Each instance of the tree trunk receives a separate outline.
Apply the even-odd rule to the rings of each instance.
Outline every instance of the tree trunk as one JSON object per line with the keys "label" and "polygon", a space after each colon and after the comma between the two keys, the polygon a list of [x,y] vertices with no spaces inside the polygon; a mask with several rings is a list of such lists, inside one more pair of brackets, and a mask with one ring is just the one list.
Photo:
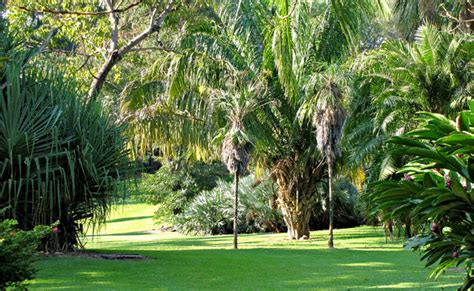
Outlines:
{"label": "tree trunk", "polygon": [[88,94],[89,99],[94,100],[95,100],[96,95],[98,95],[102,88],[104,84],[109,73],[116,64],[120,59],[122,55],[119,55],[117,51],[114,51],[108,58],[102,66],[97,75],[98,76],[95,76],[93,81],[89,89]]}
{"label": "tree trunk", "polygon": [[412,237],[411,224],[411,219],[409,218],[407,218],[405,224],[405,238],[408,239]]}
{"label": "tree trunk", "polygon": [[[125,45],[119,48],[118,45],[118,17],[114,12],[110,16],[112,29],[111,40],[111,52],[107,59],[102,65],[89,88],[88,95],[89,101],[94,101],[101,90],[106,80],[108,75],[112,69],[122,58],[126,54],[139,45],[140,43],[151,35],[160,32],[165,17],[174,11],[178,9],[179,6],[175,6],[174,0],[169,2],[165,9],[160,14],[155,6],[151,12],[151,14],[148,27],[139,34],[126,43]],[[109,3],[109,9],[112,10],[114,6]]]}
{"label": "tree trunk", "polygon": [[272,169],[272,179],[279,185],[279,192],[278,203],[283,215],[284,220],[288,230],[288,235],[289,239],[308,239],[310,235],[309,223],[311,216],[311,211],[315,204],[316,196],[316,183],[321,180],[322,172],[322,167],[318,164],[305,162],[305,164],[298,164],[299,161],[290,157],[277,161]]}
{"label": "tree trunk", "polygon": [[238,202],[239,204],[238,198],[239,198],[238,194],[239,175],[238,171],[236,171],[234,181],[234,212],[233,231],[233,241],[234,249],[238,249]]}
{"label": "tree trunk", "polygon": [[329,186],[329,233],[328,246],[330,249],[334,248],[333,237],[333,213],[334,209],[333,194],[332,188],[333,176],[332,164],[332,160],[329,156],[328,159],[328,166]]}
{"label": "tree trunk", "polygon": [[301,193],[293,193],[289,192],[285,189],[280,189],[280,196],[278,202],[283,214],[283,218],[287,227],[288,237],[290,239],[310,238],[310,234],[309,223],[311,215],[312,206],[314,206],[314,195],[307,193],[300,196]]}

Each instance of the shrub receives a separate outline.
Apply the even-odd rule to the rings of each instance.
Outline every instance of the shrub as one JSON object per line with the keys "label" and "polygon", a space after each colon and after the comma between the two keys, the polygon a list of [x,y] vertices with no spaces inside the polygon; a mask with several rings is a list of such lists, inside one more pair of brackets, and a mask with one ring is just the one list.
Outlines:
{"label": "shrub", "polygon": [[[185,210],[177,219],[179,230],[186,233],[199,234],[221,234],[232,233],[233,213],[233,201],[234,197],[232,191],[233,184],[230,182],[220,181],[216,187],[212,190],[202,192],[192,200]],[[269,231],[281,231],[284,227],[284,223],[280,211],[276,209],[274,198],[274,191],[272,183],[267,177],[259,181],[252,175],[242,178],[239,190],[239,214],[238,221],[240,233],[262,232]]]}
{"label": "shrub", "polygon": [[0,205],[12,206],[0,218],[17,218],[19,227],[26,230],[38,225],[49,225],[59,220],[60,242],[57,246],[64,250],[71,250],[78,241],[78,235],[82,232],[82,222],[101,222],[119,192],[119,181],[125,178],[133,169],[129,168],[128,157],[123,136],[123,127],[116,125],[112,119],[102,113],[100,105],[96,103],[85,103],[77,92],[73,81],[64,79],[60,73],[39,64],[30,66],[10,61],[0,71],[0,160]]}
{"label": "shrub", "polygon": [[[363,224],[364,220],[362,206],[359,198],[359,194],[355,186],[347,180],[339,176],[334,182],[334,227],[339,228],[345,228],[357,226]],[[326,206],[328,204],[327,189],[320,189],[318,190],[321,194],[316,204],[310,222],[311,229],[327,229],[329,224],[328,210]],[[327,187],[327,184],[323,183],[320,188]]]}
{"label": "shrub", "polygon": [[466,290],[472,287],[474,281],[472,261],[474,256],[474,193],[473,189],[474,175],[474,102],[470,104],[471,110],[460,113],[456,121],[451,121],[443,115],[425,112],[420,115],[421,126],[404,136],[391,138],[391,142],[399,146],[391,154],[410,160],[398,172],[403,175],[402,179],[377,182],[373,186],[375,191],[370,194],[371,202],[390,217],[411,216],[422,232],[411,239],[404,245],[408,249],[421,250],[427,266],[438,264],[432,275],[437,277],[444,273],[449,267],[463,265],[466,269],[466,280],[460,289]]}
{"label": "shrub", "polygon": [[164,165],[153,174],[142,174],[141,180],[136,189],[132,191],[132,200],[157,205],[158,209],[155,214],[155,219],[161,222],[170,223],[175,223],[175,216],[181,213],[195,196],[202,191],[212,189],[216,186],[219,179],[229,179],[229,175],[226,169],[220,162],[206,163],[195,161],[193,162],[180,163],[179,165]]}
{"label": "shrub", "polygon": [[8,287],[23,288],[22,281],[32,279],[36,271],[32,264],[36,260],[38,246],[42,238],[51,233],[51,228],[44,226],[36,226],[32,231],[24,231],[16,229],[17,221],[13,220],[1,220],[0,225],[0,290],[3,290]]}

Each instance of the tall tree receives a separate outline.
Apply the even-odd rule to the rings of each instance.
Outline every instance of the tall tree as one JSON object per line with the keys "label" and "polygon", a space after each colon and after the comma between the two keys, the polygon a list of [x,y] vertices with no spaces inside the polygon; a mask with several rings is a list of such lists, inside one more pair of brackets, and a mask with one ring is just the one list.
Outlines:
{"label": "tall tree", "polygon": [[[234,174],[234,202],[233,243],[234,249],[238,249],[238,218],[239,196],[239,180],[246,170],[249,160],[251,143],[245,131],[244,124],[244,119],[251,110],[254,110],[257,105],[255,97],[258,96],[259,85],[255,86],[249,82],[241,89],[230,96],[224,92],[221,93],[221,105],[226,113],[228,122],[228,128],[223,141],[221,155],[223,161],[230,173]],[[245,78],[236,81],[242,86]]]}
{"label": "tall tree", "polygon": [[342,106],[342,94],[337,84],[330,78],[325,80],[324,86],[319,92],[318,97],[316,113],[314,116],[313,123],[316,128],[316,132],[318,148],[323,154],[326,160],[328,169],[329,209],[329,231],[328,248],[334,248],[333,237],[333,214],[334,210],[333,191],[333,176],[335,159],[341,156],[341,142],[342,131],[345,115]]}
{"label": "tall tree", "polygon": [[[99,94],[113,69],[130,53],[144,50],[164,50],[163,38],[160,34],[167,18],[182,7],[183,1],[178,0],[160,1],[147,1],[139,0],[135,1],[99,0],[86,4],[73,1],[36,1],[15,0],[7,2],[8,18],[15,28],[19,30],[28,43],[37,39],[42,39],[41,49],[44,53],[66,55],[62,60],[66,60],[70,65],[74,64],[71,72],[75,74],[84,69],[87,73],[86,81],[90,79],[88,87],[88,98],[93,100]],[[157,39],[152,39],[152,35],[158,35]],[[53,57],[52,62],[57,61]],[[143,22],[144,17],[147,21]]]}
{"label": "tall tree", "polygon": [[[324,176],[322,156],[318,149],[311,123],[299,122],[298,112],[305,103],[303,87],[312,72],[317,70],[319,60],[329,61],[346,56],[354,49],[353,43],[357,38],[357,28],[362,22],[362,15],[368,11],[351,1],[322,1],[311,5],[298,1],[276,1],[270,4],[266,1],[247,0],[238,2],[216,1],[191,22],[183,28],[179,43],[167,57],[157,61],[144,81],[127,98],[125,114],[133,119],[145,115],[148,126],[136,126],[140,133],[134,135],[152,137],[149,141],[169,149],[173,143],[184,145],[200,156],[204,152],[212,155],[213,150],[207,142],[212,132],[222,127],[225,118],[209,98],[206,88],[226,89],[225,79],[229,76],[242,75],[253,81],[259,75],[266,84],[266,105],[260,105],[245,119],[245,130],[250,137],[259,136],[253,141],[254,147],[252,157],[254,162],[271,170],[272,178],[279,186],[279,205],[282,210],[290,239],[308,238],[311,213],[314,203],[318,197],[316,191],[317,186]],[[338,47],[332,50],[323,44],[330,40],[337,40]],[[170,120],[179,125],[168,131]],[[343,3],[347,9],[342,12],[338,9]],[[370,1],[360,1],[369,5]]]}
{"label": "tall tree", "polygon": [[333,249],[334,198],[333,188],[334,180],[334,172],[336,159],[341,157],[342,153],[342,147],[341,142],[343,125],[345,120],[344,101],[344,96],[347,95],[348,87],[347,75],[343,73],[341,66],[335,64],[328,66],[322,66],[320,71],[313,74],[305,87],[308,97],[304,105],[300,108],[299,117],[304,120],[310,118],[312,123],[316,130],[316,138],[318,150],[322,153],[324,159],[327,166],[328,180],[328,201],[327,205],[329,222],[329,232],[328,247]]}

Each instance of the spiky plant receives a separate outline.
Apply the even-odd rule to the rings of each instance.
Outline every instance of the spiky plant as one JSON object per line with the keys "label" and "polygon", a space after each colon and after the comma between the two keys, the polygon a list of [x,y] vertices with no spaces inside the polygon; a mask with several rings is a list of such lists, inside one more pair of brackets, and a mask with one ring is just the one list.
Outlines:
{"label": "spiky plant", "polygon": [[84,105],[76,92],[72,82],[63,78],[60,74],[52,69],[39,64],[31,66],[11,61],[0,72],[1,87],[0,94],[0,208],[8,206],[7,211],[1,216],[18,220],[19,226],[24,229],[30,229],[39,224],[51,224],[59,220],[59,247],[64,250],[72,250],[79,242],[79,236],[83,230],[82,223],[99,223],[105,220],[105,216],[117,193],[121,180],[127,177],[129,167],[125,141],[122,135],[123,129],[102,113],[99,104]]}

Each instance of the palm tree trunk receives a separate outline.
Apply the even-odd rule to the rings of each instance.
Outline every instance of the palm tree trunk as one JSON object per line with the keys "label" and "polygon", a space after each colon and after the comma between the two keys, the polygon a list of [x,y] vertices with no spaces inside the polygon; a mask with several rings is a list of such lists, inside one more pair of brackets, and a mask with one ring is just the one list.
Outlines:
{"label": "palm tree trunk", "polygon": [[272,180],[279,186],[278,203],[282,212],[283,218],[288,229],[288,235],[289,239],[309,239],[310,233],[309,223],[316,198],[316,189],[317,183],[322,179],[322,166],[311,164],[298,164],[298,160],[291,158],[287,158],[277,161],[272,169]]}
{"label": "palm tree trunk", "polygon": [[236,171],[234,179],[234,198],[235,196],[234,205],[234,212],[233,231],[233,239],[234,249],[238,249],[238,189],[239,179],[239,175],[238,171]]}
{"label": "palm tree trunk", "polygon": [[329,185],[329,233],[328,246],[330,249],[334,248],[333,237],[333,210],[334,206],[333,199],[333,191],[332,186],[333,178],[332,161],[332,160],[329,156],[328,161],[328,165]]}

